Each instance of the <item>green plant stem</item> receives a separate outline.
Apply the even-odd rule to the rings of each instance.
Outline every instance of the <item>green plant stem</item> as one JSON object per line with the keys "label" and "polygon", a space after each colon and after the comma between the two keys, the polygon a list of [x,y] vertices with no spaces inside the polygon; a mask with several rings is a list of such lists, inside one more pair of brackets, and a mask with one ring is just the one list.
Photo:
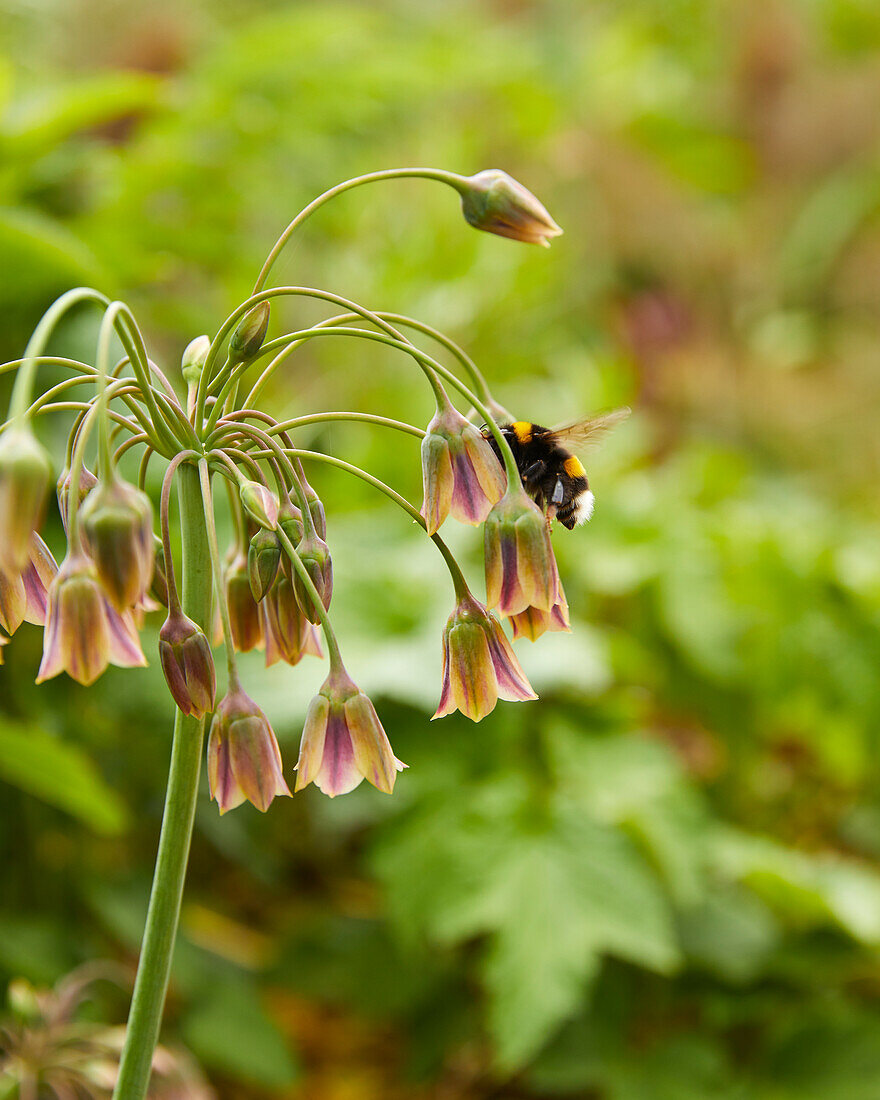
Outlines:
{"label": "green plant stem", "polygon": [[[114,1100],[143,1100],[148,1087],[153,1053],[158,1037],[176,935],[195,812],[204,737],[204,718],[194,719],[176,711],[171,760],[161,834],[139,964],[117,1082],[113,1094]],[[178,480],[183,548],[182,577],[182,606],[187,615],[208,631],[211,606],[211,569],[198,472],[190,463],[179,469]]]}
{"label": "green plant stem", "polygon": [[366,183],[399,178],[429,178],[448,184],[460,191],[466,182],[464,176],[444,170],[419,167],[413,168],[389,169],[362,175],[342,182],[320,195],[302,209],[282,233],[271,250],[256,281],[254,293],[258,293],[262,288],[277,257],[292,234],[315,210],[334,197],[346,191]]}
{"label": "green plant stem", "polygon": [[215,521],[212,492],[211,491],[209,462],[204,458],[199,461],[199,473],[200,489],[205,520],[207,525],[208,547],[214,574],[214,585],[220,612],[227,662],[229,692],[241,689],[235,658],[235,650],[228,605],[223,587],[222,570]]}

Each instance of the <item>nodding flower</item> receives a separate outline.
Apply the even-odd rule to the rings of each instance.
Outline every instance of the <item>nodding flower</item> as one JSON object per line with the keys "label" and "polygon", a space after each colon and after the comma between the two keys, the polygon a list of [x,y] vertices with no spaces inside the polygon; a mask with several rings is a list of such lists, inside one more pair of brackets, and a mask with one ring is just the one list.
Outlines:
{"label": "nodding flower", "polygon": [[0,434],[0,567],[10,573],[21,572],[27,565],[31,543],[31,535],[39,530],[44,514],[47,494],[52,481],[52,466],[48,453],[37,440],[29,426],[13,424]]}
{"label": "nodding flower", "polygon": [[159,634],[159,652],[161,665],[171,694],[180,710],[185,714],[200,717],[214,709],[216,678],[213,658],[207,637],[198,625],[178,609],[172,609]]}
{"label": "nodding flower", "polygon": [[332,670],[310,705],[305,721],[297,769],[296,792],[313,782],[330,797],[350,792],[365,779],[382,792],[392,793],[397,773],[407,767],[394,754],[371,701],[353,682],[341,666]]}
{"label": "nodding flower", "polygon": [[254,599],[248,574],[247,561],[240,551],[226,569],[225,580],[225,590],[234,647],[237,652],[248,652],[253,649],[261,647],[263,643],[263,633],[260,607]]}
{"label": "nodding flower", "polygon": [[519,485],[508,489],[503,498],[494,506],[485,523],[484,534],[487,606],[498,609],[502,615],[511,616],[524,612],[530,607],[550,611],[559,601],[559,577],[545,516]]}
{"label": "nodding flower", "polygon": [[443,634],[443,674],[441,698],[434,718],[442,717],[456,710],[477,722],[493,711],[499,697],[511,701],[523,701],[537,699],[498,620],[469,593],[461,599],[448,620]]}
{"label": "nodding flower", "polygon": [[295,593],[294,585],[283,573],[279,574],[260,606],[266,646],[266,666],[270,666],[281,660],[294,666],[306,655],[324,657],[318,632],[303,614]]}
{"label": "nodding flower", "polygon": [[80,514],[81,528],[86,550],[94,563],[101,585],[116,609],[123,612],[141,603],[152,582],[155,556],[151,501],[146,494],[112,474],[108,481],[100,480],[85,499]]}
{"label": "nodding flower", "polygon": [[218,706],[210,730],[207,754],[209,790],[211,798],[217,801],[221,815],[247,801],[264,813],[275,797],[291,793],[282,775],[282,760],[276,737],[265,715],[259,707],[237,684],[231,688]]}
{"label": "nodding flower", "polygon": [[506,476],[498,459],[481,432],[452,405],[445,393],[439,391],[436,414],[429,424],[421,448],[424,495],[421,511],[429,535],[435,533],[450,513],[459,521],[474,525],[482,523],[505,490]]}
{"label": "nodding flower", "polygon": [[111,604],[99,582],[95,567],[82,550],[71,550],[48,589],[48,604],[44,640],[43,656],[37,679],[37,684],[64,672],[83,685],[91,684],[111,664],[121,667],[139,667],[147,664],[130,612],[121,615]]}
{"label": "nodding flower", "polygon": [[57,563],[46,545],[38,534],[32,533],[28,564],[22,573],[4,571],[0,566],[0,627],[11,636],[24,621],[41,626],[45,624],[48,602],[48,589],[58,570]]}

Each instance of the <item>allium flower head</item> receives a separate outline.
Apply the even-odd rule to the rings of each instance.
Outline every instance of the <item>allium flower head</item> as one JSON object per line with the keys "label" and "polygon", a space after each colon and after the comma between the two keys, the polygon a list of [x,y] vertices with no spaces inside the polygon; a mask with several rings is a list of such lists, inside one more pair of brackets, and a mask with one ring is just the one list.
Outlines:
{"label": "allium flower head", "polygon": [[424,493],[421,514],[425,520],[428,534],[433,534],[442,524],[450,512],[459,521],[475,525],[481,524],[504,492],[506,477],[500,462],[480,431],[446,400],[438,400],[438,409],[428,426],[421,448]]}
{"label": "allium flower head", "polygon": [[267,528],[260,528],[252,537],[249,544],[247,559],[248,577],[254,599],[258,602],[262,600],[274,581],[279,569],[281,557],[281,546],[275,532]]}
{"label": "allium flower head", "polygon": [[443,674],[441,698],[434,718],[442,717],[456,710],[477,722],[493,710],[499,697],[513,702],[537,699],[498,620],[470,594],[462,598],[447,621],[443,638]]}
{"label": "allium flower head", "polygon": [[27,564],[32,533],[39,529],[44,515],[46,496],[52,481],[52,469],[49,455],[36,439],[29,427],[13,425],[0,434],[0,567],[9,572],[22,571]]}
{"label": "allium flower head", "polygon": [[319,636],[315,628],[304,616],[298,602],[293,584],[286,575],[280,573],[260,606],[266,645],[266,666],[270,666],[281,660],[295,666],[306,654],[321,658],[323,654]]}
{"label": "allium flower head", "polygon": [[468,178],[461,188],[463,213],[467,222],[475,228],[527,243],[533,243],[548,247],[551,239],[562,234],[562,230],[535,196],[503,170],[488,169]]}
{"label": "allium flower head", "polygon": [[394,756],[391,746],[369,698],[359,690],[342,668],[332,671],[311,703],[306,717],[297,767],[296,792],[313,782],[330,797],[350,792],[365,778],[378,789],[389,794],[393,791],[396,774],[407,766]]}
{"label": "allium flower head", "polygon": [[37,679],[38,684],[65,671],[81,684],[90,685],[111,663],[120,667],[145,666],[146,662],[130,612],[122,615],[110,604],[98,580],[95,567],[82,551],[75,550],[68,553],[49,589],[43,655]]}
{"label": "allium flower head", "polygon": [[559,579],[546,518],[534,502],[526,495],[521,486],[515,486],[493,507],[486,521],[484,532],[487,605],[498,608],[502,615],[516,615],[531,607],[549,611],[559,602]]}
{"label": "allium flower head", "polygon": [[171,612],[159,633],[159,655],[164,674],[171,694],[180,710],[185,714],[199,717],[213,710],[216,687],[215,669],[210,645],[206,636],[199,626],[178,609]]}
{"label": "allium flower head", "polygon": [[[333,583],[333,570],[329,547],[316,533],[302,539],[297,549],[297,554],[319,594],[325,610],[329,610],[332,597]],[[303,614],[311,623],[320,624],[320,617],[298,573],[294,568],[292,575],[296,599]]]}
{"label": "allium flower head", "polygon": [[263,637],[260,609],[253,596],[249,579],[246,558],[240,552],[227,567],[225,578],[225,589],[234,645],[237,652],[247,652],[262,645]]}
{"label": "allium flower head", "polygon": [[531,606],[524,611],[510,616],[514,639],[527,638],[533,642],[546,632],[570,632],[569,608],[560,582],[558,602],[548,611]]}
{"label": "allium flower head", "polygon": [[0,627],[10,635],[16,631],[23,621],[38,625],[45,625],[49,587],[59,569],[53,556],[39,535],[35,533],[31,536],[29,560],[23,573],[7,573],[0,567]]}
{"label": "allium flower head", "polygon": [[291,794],[283,777],[280,751],[273,731],[266,717],[256,703],[239,687],[233,687],[219,704],[211,726],[207,754],[210,797],[216,799],[221,815],[248,800],[262,812],[267,810],[275,796]]}
{"label": "allium flower head", "polygon": [[86,498],[80,513],[84,542],[106,594],[118,611],[123,612],[133,607],[143,599],[152,581],[155,551],[155,543],[152,525],[152,507],[149,496],[113,475],[108,481],[99,481]]}

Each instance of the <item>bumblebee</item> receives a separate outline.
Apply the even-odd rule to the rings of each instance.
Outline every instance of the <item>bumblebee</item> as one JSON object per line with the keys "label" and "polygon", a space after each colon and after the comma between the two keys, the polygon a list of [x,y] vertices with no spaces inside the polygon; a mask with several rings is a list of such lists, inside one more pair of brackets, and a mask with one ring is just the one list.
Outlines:
{"label": "bumblebee", "polygon": [[[549,522],[555,518],[569,530],[589,519],[593,510],[593,498],[584,466],[573,452],[593,446],[614,426],[629,415],[629,408],[621,408],[611,412],[580,420],[551,429],[526,421],[517,421],[499,428],[510,446],[526,491],[545,512]],[[498,445],[490,431],[484,428],[483,434],[500,460]]]}

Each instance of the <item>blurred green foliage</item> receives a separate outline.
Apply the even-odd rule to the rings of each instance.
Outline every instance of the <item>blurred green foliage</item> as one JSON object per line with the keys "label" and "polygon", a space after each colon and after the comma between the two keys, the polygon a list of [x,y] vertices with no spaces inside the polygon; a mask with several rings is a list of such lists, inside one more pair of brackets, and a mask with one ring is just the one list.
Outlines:
{"label": "blurred green foliage", "polygon": [[[277,232],[317,192],[354,173],[408,162],[470,171],[500,165],[532,187],[567,231],[548,254],[468,231],[445,191],[412,181],[359,191],[322,210],[282,256],[275,279],[318,286],[443,327],[472,351],[506,407],[541,423],[627,401],[636,415],[589,463],[598,509],[588,528],[554,535],[575,629],[520,650],[541,703],[501,707],[478,727],[455,717],[428,724],[439,691],[440,631],[453,602],[443,568],[409,522],[360,484],[316,468],[336,567],[335,607],[349,668],[376,700],[397,754],[410,765],[391,800],[364,788],[332,803],[311,789],[261,815],[246,806],[223,819],[202,799],[166,1031],[198,1055],[222,1097],[594,1097],[609,1100],[870,1100],[880,1096],[880,524],[876,510],[880,232],[880,10],[868,0],[400,3],[121,5],[86,0],[38,9],[6,4],[0,87],[0,356],[18,356],[41,312],[69,284],[86,280],[132,303],[158,362],[172,373],[189,338],[215,329],[249,286]],[[34,689],[40,633],[22,627],[0,673],[0,973],[47,983],[86,957],[136,958],[161,809],[172,709],[157,669],[107,673],[91,690],[58,680]],[[405,362],[378,348],[315,340],[291,357],[270,395],[276,413],[345,407],[428,421],[431,400]],[[302,441],[360,463],[417,500],[418,451],[360,426],[308,429]],[[246,684],[273,720],[289,768],[318,664],[266,669],[245,661]],[[56,345],[88,356],[95,323],[75,318]],[[321,316],[300,301],[276,308],[273,332]],[[479,536],[461,529],[451,541],[479,577]],[[103,1011],[120,1018],[125,999],[109,997]]]}

